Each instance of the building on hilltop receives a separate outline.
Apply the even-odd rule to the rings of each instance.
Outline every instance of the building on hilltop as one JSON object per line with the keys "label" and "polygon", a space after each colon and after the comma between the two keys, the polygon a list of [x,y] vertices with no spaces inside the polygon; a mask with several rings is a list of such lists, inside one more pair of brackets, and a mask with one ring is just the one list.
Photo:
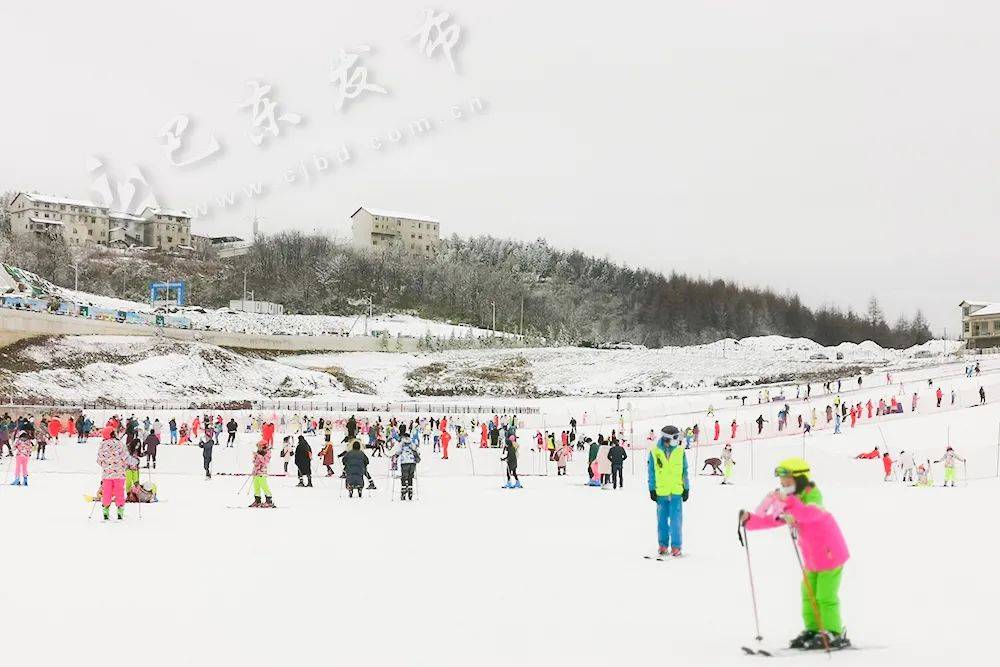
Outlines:
{"label": "building on hilltop", "polygon": [[402,248],[410,254],[432,257],[439,251],[441,244],[439,221],[429,217],[361,206],[351,217],[352,223],[353,241],[356,246],[376,250],[397,246]]}
{"label": "building on hilltop", "polygon": [[138,215],[113,210],[94,202],[19,191],[10,204],[11,229],[14,235],[20,237],[33,237],[44,240],[61,239],[70,245],[79,246],[91,245],[115,247],[143,247],[164,250],[190,249],[191,240],[190,227],[191,217],[187,212],[147,207]]}
{"label": "building on hilltop", "polygon": [[236,236],[208,236],[192,234],[192,245],[195,251],[201,254],[206,254],[210,249],[218,257],[222,259],[244,256],[248,254],[253,243]]}
{"label": "building on hilltop", "polygon": [[962,311],[962,336],[966,349],[978,349],[1000,347],[1000,303],[983,301],[967,301],[960,303]]}

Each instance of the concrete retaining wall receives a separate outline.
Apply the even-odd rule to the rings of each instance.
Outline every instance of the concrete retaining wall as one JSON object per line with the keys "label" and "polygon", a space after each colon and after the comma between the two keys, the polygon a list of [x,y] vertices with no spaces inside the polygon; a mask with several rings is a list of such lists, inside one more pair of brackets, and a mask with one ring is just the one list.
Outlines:
{"label": "concrete retaining wall", "polygon": [[[224,347],[295,352],[312,351],[381,351],[380,343],[377,338],[364,336],[334,336],[330,335],[302,336],[262,335],[160,327],[95,320],[79,317],[29,311],[0,308],[0,347],[28,338],[47,336],[86,335],[141,336],[156,336],[178,340],[200,342]],[[417,350],[418,338],[393,338],[389,340],[388,352],[413,352]]]}

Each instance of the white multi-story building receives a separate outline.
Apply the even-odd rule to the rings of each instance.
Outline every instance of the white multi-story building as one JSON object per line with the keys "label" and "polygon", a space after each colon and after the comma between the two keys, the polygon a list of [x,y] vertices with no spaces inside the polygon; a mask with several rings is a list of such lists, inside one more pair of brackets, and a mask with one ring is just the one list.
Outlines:
{"label": "white multi-story building", "polygon": [[397,246],[401,247],[411,254],[426,256],[432,256],[437,253],[441,245],[439,221],[429,217],[362,206],[351,216],[354,245],[377,250]]}
{"label": "white multi-story building", "polygon": [[93,245],[127,247],[144,247],[164,250],[187,249],[191,248],[190,215],[183,211],[147,208],[138,215],[115,211],[93,202],[20,191],[12,200],[10,207],[12,233],[17,236],[33,236],[43,239],[62,239],[70,245]]}

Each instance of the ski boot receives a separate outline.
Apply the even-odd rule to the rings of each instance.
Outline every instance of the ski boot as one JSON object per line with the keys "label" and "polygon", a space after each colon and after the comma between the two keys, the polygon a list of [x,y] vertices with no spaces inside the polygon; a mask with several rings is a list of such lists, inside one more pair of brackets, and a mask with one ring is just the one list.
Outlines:
{"label": "ski boot", "polygon": [[846,633],[837,634],[833,633],[824,632],[822,633],[817,633],[802,647],[806,650],[825,650],[828,646],[830,650],[840,650],[851,646],[850,640],[846,637]]}
{"label": "ski boot", "polygon": [[108,505],[107,507],[103,507],[103,520],[105,521],[109,520],[109,511],[110,507]]}
{"label": "ski boot", "polygon": [[407,495],[407,499],[411,501],[413,500],[413,487],[409,487],[408,490]]}
{"label": "ski boot", "polygon": [[118,507],[117,510],[117,519],[119,520],[123,520],[124,518],[124,507]]}
{"label": "ski boot", "polygon": [[514,487],[513,482],[509,481],[507,481],[502,487],[502,488],[509,489],[513,489]]}
{"label": "ski boot", "polygon": [[23,486],[28,486],[28,477],[26,474],[23,478]]}
{"label": "ski boot", "polygon": [[681,549],[676,547],[672,547],[670,555],[673,557],[681,557],[682,555]]}
{"label": "ski boot", "polygon": [[369,479],[369,482],[366,488],[368,490],[376,490],[376,486],[375,486],[373,481]]}
{"label": "ski boot", "polygon": [[296,487],[305,487],[305,485],[301,477],[299,477]]}
{"label": "ski boot", "polygon": [[311,477],[310,475],[307,479],[307,482],[306,487],[313,487],[313,483],[312,482]]}
{"label": "ski boot", "polygon": [[253,508],[258,508],[262,505],[260,496],[254,496],[254,502],[248,507]]}
{"label": "ski boot", "polygon": [[404,488],[402,489],[401,490],[401,498],[400,496],[401,501],[405,501],[406,499],[406,489]]}
{"label": "ski boot", "polygon": [[663,546],[659,546],[658,549],[657,556],[662,557],[668,555],[670,551],[668,547]]}
{"label": "ski boot", "polygon": [[521,489],[523,488],[519,480],[517,480],[514,485],[513,488],[517,489]]}
{"label": "ski boot", "polygon": [[276,506],[270,496],[265,496],[265,501],[261,505],[262,508],[275,508]]}
{"label": "ski boot", "polygon": [[15,486],[19,486],[21,485],[20,478],[16,476],[15,475],[13,482],[10,483],[10,485]]}
{"label": "ski boot", "polygon": [[354,488],[352,487],[348,489],[349,498],[353,498],[353,496]]}
{"label": "ski boot", "polygon": [[803,649],[819,634],[814,631],[809,630],[805,630],[789,642],[789,648],[794,649]]}

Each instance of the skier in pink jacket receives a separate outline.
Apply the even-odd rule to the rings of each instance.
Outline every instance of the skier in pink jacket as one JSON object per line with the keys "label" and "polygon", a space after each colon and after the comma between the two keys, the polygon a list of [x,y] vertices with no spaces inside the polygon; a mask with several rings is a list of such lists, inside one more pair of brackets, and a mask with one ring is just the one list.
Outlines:
{"label": "skier in pink jacket", "polygon": [[849,557],[847,545],[835,519],[822,505],[822,495],[810,477],[810,469],[807,462],[797,457],[780,462],[774,473],[780,478],[781,486],[779,490],[768,495],[755,512],[740,510],[740,521],[747,531],[768,529],[788,525],[791,529],[803,562],[802,611],[805,630],[790,642],[790,647],[800,649],[842,649],[850,646],[841,621],[839,595],[842,567]]}

